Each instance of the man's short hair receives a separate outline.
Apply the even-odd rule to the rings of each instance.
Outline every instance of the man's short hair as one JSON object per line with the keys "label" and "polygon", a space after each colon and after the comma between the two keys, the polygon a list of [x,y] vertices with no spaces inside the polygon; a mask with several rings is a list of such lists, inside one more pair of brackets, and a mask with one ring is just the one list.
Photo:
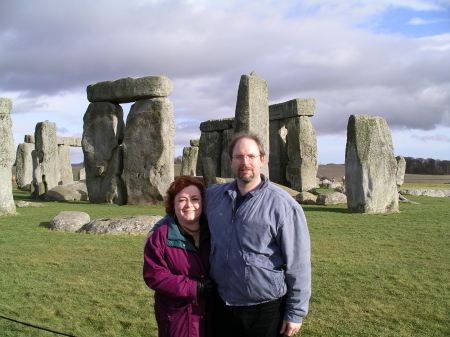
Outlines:
{"label": "man's short hair", "polygon": [[233,151],[235,146],[238,141],[244,138],[252,139],[257,145],[259,149],[259,154],[261,157],[265,156],[265,152],[261,141],[258,135],[255,133],[248,131],[242,131],[235,134],[234,135],[231,140],[229,144],[228,149],[229,158],[232,159],[233,155]]}

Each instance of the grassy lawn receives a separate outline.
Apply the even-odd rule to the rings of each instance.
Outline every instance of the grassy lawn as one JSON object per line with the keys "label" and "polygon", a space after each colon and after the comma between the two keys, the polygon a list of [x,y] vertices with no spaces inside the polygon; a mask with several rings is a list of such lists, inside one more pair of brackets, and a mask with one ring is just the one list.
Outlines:
{"label": "grassy lawn", "polygon": [[[304,209],[309,225],[312,242],[313,290],[309,314],[305,319],[300,336],[450,336],[450,198],[406,196],[420,205],[400,204],[401,213],[369,215],[347,213],[345,205],[327,206],[305,205]],[[94,205],[84,202],[44,202],[45,208],[18,208],[18,215],[0,217],[0,315],[6,317],[78,337],[105,336],[158,336],[152,308],[152,292],[145,286],[141,275],[144,235],[95,235],[50,231],[47,226],[52,217],[62,211],[73,210],[86,212],[94,219],[105,217],[119,217],[143,214],[164,214],[163,207]],[[57,335],[0,318],[0,336],[55,336]],[[15,200],[30,200],[27,193],[14,190]]]}

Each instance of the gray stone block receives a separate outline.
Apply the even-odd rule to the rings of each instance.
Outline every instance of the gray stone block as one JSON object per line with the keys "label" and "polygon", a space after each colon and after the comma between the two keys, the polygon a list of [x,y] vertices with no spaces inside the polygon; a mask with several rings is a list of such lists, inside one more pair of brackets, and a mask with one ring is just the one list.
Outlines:
{"label": "gray stone block", "polygon": [[147,76],[145,77],[136,78],[130,77],[124,78],[114,81],[105,81],[92,84],[87,87],[87,97],[90,102],[105,102],[126,103],[133,102],[144,99],[169,96],[173,90],[173,84],[171,80],[165,76]]}
{"label": "gray stone block", "polygon": [[347,128],[347,138],[345,162],[345,182],[348,205],[349,212],[360,213],[390,213],[398,211],[398,196],[396,180],[397,164],[394,153],[390,131],[385,119],[380,117],[364,115],[350,115]]}
{"label": "gray stone block", "polygon": [[131,108],[127,118],[125,136],[123,142],[124,153],[123,166],[123,177],[127,191],[127,205],[149,205],[163,201],[166,192],[174,177],[174,148],[175,126],[174,110],[172,102],[167,98],[156,98],[137,101]]}
{"label": "gray stone block", "polygon": [[205,132],[220,131],[234,128],[234,118],[226,118],[224,119],[218,119],[214,120],[214,119],[203,122],[200,125],[200,131]]}
{"label": "gray stone block", "polygon": [[275,104],[269,106],[269,116],[270,120],[282,119],[300,116],[314,116],[315,108],[316,104],[316,100],[311,98],[306,98],[302,99],[298,98],[281,103]]}

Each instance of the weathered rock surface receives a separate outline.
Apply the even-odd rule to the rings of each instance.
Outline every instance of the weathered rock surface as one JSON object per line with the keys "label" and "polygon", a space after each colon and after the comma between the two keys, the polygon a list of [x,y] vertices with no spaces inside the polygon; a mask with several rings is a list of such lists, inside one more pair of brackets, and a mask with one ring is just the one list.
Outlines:
{"label": "weathered rock surface", "polygon": [[161,216],[157,215],[138,215],[138,216],[119,218],[106,218],[94,220],[87,223],[78,231],[83,232],[97,234],[146,234],[150,231],[154,224],[162,218]]}
{"label": "weathered rock surface", "polygon": [[269,171],[268,164],[270,160],[269,121],[268,88],[266,81],[258,77],[254,71],[249,75],[242,75],[240,81],[238,91],[235,115],[235,132],[248,131],[256,133],[259,137],[266,152],[265,163],[261,170],[264,175],[269,176]]}
{"label": "weathered rock surface", "polygon": [[87,87],[87,97],[90,102],[104,102],[127,103],[133,102],[144,99],[169,96],[173,90],[173,84],[171,80],[165,76],[147,76],[145,77],[136,78],[130,77],[124,78],[114,81],[105,81],[92,84]]}
{"label": "weathered rock surface", "polygon": [[124,135],[124,131],[123,110],[119,104],[103,102],[99,103],[91,103],[88,107],[83,119],[84,120],[82,144],[86,174],[86,180],[90,203],[113,203],[121,205],[125,203],[126,197],[126,190],[121,176],[123,168],[122,157],[123,155],[121,145]]}
{"label": "weathered rock surface", "polygon": [[309,192],[300,192],[295,198],[296,201],[301,204],[316,204],[317,198],[317,196]]}
{"label": "weathered rock surface", "polygon": [[450,189],[404,189],[400,191],[401,194],[405,194],[419,196],[440,197],[450,197]]}
{"label": "weathered rock surface", "polygon": [[316,205],[320,205],[342,204],[347,203],[347,198],[345,194],[338,192],[328,192],[324,193],[321,193],[317,198]]}
{"label": "weathered rock surface", "polygon": [[318,167],[317,157],[318,157],[315,131],[308,117],[303,116],[289,119],[286,124],[287,132],[286,140],[288,160],[286,170],[286,179],[290,187],[295,190],[302,191],[309,191],[316,188],[316,178]]}
{"label": "weathered rock surface", "polygon": [[346,179],[345,181],[348,204],[348,211],[358,213],[389,213],[398,211],[398,195],[396,181],[397,164],[394,153],[390,131],[388,126],[384,118],[365,115],[351,115],[348,122],[345,165]]}
{"label": "weathered rock surface", "polygon": [[83,212],[73,211],[63,211],[56,215],[50,222],[49,228],[53,230],[77,232],[82,226],[90,221],[90,217],[87,213]]}
{"label": "weathered rock surface", "polygon": [[16,208],[14,202],[12,192],[12,168],[16,157],[12,129],[12,121],[10,115],[12,108],[12,101],[6,98],[0,98],[0,214],[12,214],[16,212]]}
{"label": "weathered rock surface", "polygon": [[45,200],[52,201],[74,201],[72,200],[82,201],[89,200],[88,196],[88,192],[86,184],[86,180],[77,181],[63,185],[56,186],[50,190],[45,194]]}
{"label": "weathered rock surface", "polygon": [[35,149],[35,145],[31,143],[20,143],[17,148],[16,155],[16,181],[18,189],[23,190],[30,191],[33,178],[33,168],[32,153]]}
{"label": "weathered rock surface", "polygon": [[148,205],[162,201],[168,188],[174,177],[174,148],[175,126],[174,111],[172,103],[168,98],[156,98],[137,101],[131,108],[127,118],[125,136],[123,141],[124,155],[123,163],[124,167],[122,176],[125,182],[127,193],[127,205]]}
{"label": "weathered rock surface", "polygon": [[282,119],[301,116],[314,116],[315,108],[316,104],[316,100],[311,98],[299,98],[291,100],[282,103],[274,104],[269,106],[269,116],[270,120],[278,119]]}

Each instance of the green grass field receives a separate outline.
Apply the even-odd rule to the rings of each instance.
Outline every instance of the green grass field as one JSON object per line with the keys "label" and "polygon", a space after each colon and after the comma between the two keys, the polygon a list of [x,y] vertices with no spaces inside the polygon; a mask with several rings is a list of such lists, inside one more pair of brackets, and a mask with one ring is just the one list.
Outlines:
{"label": "green grass field", "polygon": [[[400,204],[401,213],[369,215],[347,213],[345,205],[326,206],[304,205],[312,242],[313,293],[309,312],[299,336],[450,336],[450,198],[438,198],[406,196],[420,205]],[[164,214],[163,207],[94,205],[84,202],[42,202],[47,206],[40,208],[17,208],[19,214],[0,217],[0,316],[78,337],[107,336],[158,336],[152,308],[152,291],[145,286],[141,275],[144,235],[98,235],[51,231],[47,227],[50,220],[61,211],[72,210],[87,212],[94,219],[105,217],[119,217],[143,214]],[[57,336],[52,333],[0,318],[0,337]],[[14,190],[15,200],[30,200],[27,193]]]}

